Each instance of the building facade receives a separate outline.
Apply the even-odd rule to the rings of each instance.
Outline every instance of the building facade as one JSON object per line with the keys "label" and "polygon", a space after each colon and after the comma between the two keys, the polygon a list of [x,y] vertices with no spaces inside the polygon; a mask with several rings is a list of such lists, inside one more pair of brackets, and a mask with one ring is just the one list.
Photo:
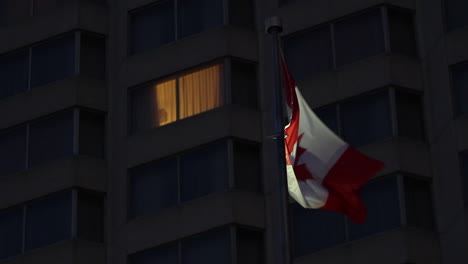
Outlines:
{"label": "building facade", "polygon": [[271,16],[280,16],[284,29],[280,36],[285,58],[305,98],[321,119],[348,143],[362,152],[385,163],[385,167],[362,189],[362,197],[369,211],[366,224],[354,224],[338,213],[302,209],[291,200],[287,208],[288,252],[292,264],[327,263],[451,264],[468,262],[468,31],[467,2],[462,0],[76,0],[0,0],[0,264],[65,263],[87,264],[206,263],[278,264],[277,203],[274,198],[274,182],[277,178],[274,131],[272,38],[265,31],[264,21]]}

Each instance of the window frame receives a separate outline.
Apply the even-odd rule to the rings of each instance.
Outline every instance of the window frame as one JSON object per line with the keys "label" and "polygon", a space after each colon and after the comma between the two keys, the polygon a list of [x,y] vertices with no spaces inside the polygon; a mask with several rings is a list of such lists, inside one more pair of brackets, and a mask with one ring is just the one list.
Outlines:
{"label": "window frame", "polygon": [[[260,143],[234,138],[224,138],[214,141],[168,156],[135,166],[133,167],[127,168],[126,179],[126,206],[126,211],[125,213],[127,222],[134,221],[141,218],[159,214],[168,209],[172,208],[198,200],[208,196],[215,195],[225,191],[239,189],[240,187],[236,186],[235,178],[234,143],[249,144],[258,148],[261,162],[261,148]],[[171,206],[162,208],[155,211],[148,211],[139,215],[132,215],[132,188],[131,184],[132,180],[132,175],[131,170],[154,163],[168,160],[171,159],[176,159],[177,169],[176,168],[177,180],[177,203]],[[182,176],[181,173],[181,157],[188,153],[204,149],[217,144],[225,144],[227,153],[226,152],[227,158],[227,186],[225,190],[216,191],[184,201],[182,200],[181,183]],[[262,185],[258,191],[259,192],[263,192]],[[260,172],[259,178],[261,183],[262,176]],[[263,170],[262,165],[259,169]]]}
{"label": "window frame", "polygon": [[[405,192],[405,186],[404,179],[407,178],[422,180],[430,184],[431,199],[430,203],[432,208],[432,228],[431,230],[435,228],[435,214],[433,202],[434,188],[431,179],[427,177],[404,172],[395,173],[384,175],[369,180],[366,184],[371,184],[374,182],[384,179],[395,177],[399,206],[400,222],[398,227],[378,231],[364,236],[360,238],[352,239],[350,233],[349,225],[351,221],[344,215],[342,215],[345,234],[345,241],[341,243],[338,243],[326,248],[309,251],[302,255],[294,255],[295,250],[294,227],[295,224],[292,207],[295,206],[300,206],[293,199],[289,199],[288,209],[289,225],[291,241],[291,250],[293,259],[296,259],[332,248],[348,244],[358,240],[378,235],[395,230],[409,227],[407,213],[407,198]],[[411,228],[426,229],[426,227],[419,226]]]}
{"label": "window frame", "polygon": [[[453,64],[449,65],[448,68],[449,79],[450,93],[450,101],[451,105],[452,115],[455,119],[458,119],[468,117],[468,111],[465,113],[457,110],[459,106],[456,99],[458,97],[457,92],[455,85],[453,73],[453,69],[459,67],[457,66],[461,66],[466,65],[467,69],[466,74],[468,77],[468,60],[463,60],[463,61]],[[468,29],[468,24],[467,27]]]}

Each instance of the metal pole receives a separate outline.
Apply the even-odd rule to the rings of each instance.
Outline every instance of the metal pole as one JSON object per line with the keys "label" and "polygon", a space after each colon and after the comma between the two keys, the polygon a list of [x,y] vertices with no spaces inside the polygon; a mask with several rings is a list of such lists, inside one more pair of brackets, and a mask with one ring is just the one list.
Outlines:
{"label": "metal pole", "polygon": [[273,195],[274,207],[274,220],[273,218],[274,228],[278,234],[278,240],[274,248],[275,256],[279,263],[284,264],[290,264],[289,249],[289,240],[287,220],[287,211],[288,199],[286,187],[286,171],[284,143],[283,105],[284,107],[283,92],[281,81],[279,59],[279,35],[282,31],[282,24],[279,17],[271,17],[266,20],[266,32],[272,36],[272,51],[273,73],[274,84],[273,91],[274,95],[275,125],[275,134],[274,138],[276,145],[277,158],[276,165],[276,170],[278,173],[278,177],[274,183]]}

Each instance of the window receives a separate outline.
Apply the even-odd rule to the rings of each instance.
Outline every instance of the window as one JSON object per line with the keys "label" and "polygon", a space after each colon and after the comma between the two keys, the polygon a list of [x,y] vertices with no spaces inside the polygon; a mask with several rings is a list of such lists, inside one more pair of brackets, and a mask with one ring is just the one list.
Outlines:
{"label": "window", "polygon": [[[103,230],[103,223],[102,219],[103,211],[103,196],[95,193],[79,189],[73,189],[58,193],[7,209],[0,211],[0,259],[3,259],[15,256],[32,249],[43,247],[61,241],[76,238],[84,239],[97,242],[101,241]],[[77,229],[76,233],[72,230]]]}
{"label": "window", "polygon": [[[264,263],[263,242],[263,233],[259,231],[244,227],[236,226],[229,226],[210,231],[177,241],[177,242],[165,245],[138,253],[129,256],[129,264],[147,264],[151,263],[172,264],[180,263],[185,264],[200,264],[223,263],[230,264],[235,263],[231,260],[235,254],[238,264],[260,264]],[[235,245],[231,245],[231,241],[235,241]]]}
{"label": "window", "polygon": [[445,0],[445,14],[447,26],[448,31],[463,27],[467,25],[468,25],[468,18],[466,14],[465,10],[468,10],[468,2],[463,0]]}
{"label": "window", "polygon": [[451,77],[451,81],[453,93],[453,97],[454,111],[456,116],[468,114],[468,106],[466,103],[468,99],[468,91],[467,87],[468,81],[468,61],[460,64],[454,65],[450,67]]}
{"label": "window", "polygon": [[[348,100],[319,108],[315,110],[318,117],[332,130],[339,135],[352,146],[356,147],[387,139],[396,136],[419,140],[424,139],[424,130],[422,112],[421,96],[417,93],[404,89],[391,87],[386,89],[364,94]],[[393,123],[392,118],[396,119]]]}
{"label": "window", "polygon": [[2,131],[0,131],[0,160],[2,161],[0,164],[0,178],[1,178],[13,173],[18,172],[26,168],[26,126],[22,126]]}
{"label": "window", "polygon": [[[172,157],[129,169],[129,180],[130,184],[129,197],[129,218],[132,218],[159,211],[177,204],[231,188],[236,188],[254,191],[260,191],[261,187],[260,180],[259,149],[257,145],[241,141],[237,140],[226,140],[210,144]],[[231,174],[235,177],[233,186],[229,185]],[[233,160],[233,164],[229,164],[229,160]],[[237,169],[243,165],[245,168]]]}
{"label": "window", "polygon": [[459,155],[460,161],[460,167],[463,185],[464,193],[464,204],[466,209],[468,206],[468,151],[464,151]]}
{"label": "window", "polygon": [[15,256],[21,254],[23,246],[23,230],[22,228],[24,215],[23,212],[23,208],[19,207],[8,209],[0,211],[0,259],[3,259]]}
{"label": "window", "polygon": [[95,113],[80,109],[71,109],[56,113],[51,115],[28,123],[18,127],[0,131],[0,156],[5,161],[9,161],[0,164],[0,178],[9,176],[11,174],[59,158],[74,155],[85,155],[97,157],[103,157],[104,153],[104,119],[102,113]]}
{"label": "window", "polygon": [[388,6],[374,8],[334,21],[324,24],[314,28],[295,33],[285,37],[283,42],[286,60],[295,80],[300,81],[321,72],[326,71],[369,57],[387,52],[402,53],[411,56],[416,56],[416,45],[413,18],[412,12],[404,9]]}
{"label": "window", "polygon": [[[353,223],[341,214],[322,210],[315,210],[305,209],[297,204],[292,204],[292,233],[295,258],[350,241],[390,230],[395,228],[408,226],[428,229],[432,229],[433,223],[431,186],[429,180],[411,175],[390,175],[372,180],[365,184],[361,192],[362,199],[368,210],[368,215],[365,224]],[[400,196],[405,200],[400,204]],[[317,238],[310,241],[310,236]],[[407,216],[402,220],[402,215]]]}
{"label": "window", "polygon": [[[162,0],[148,6],[134,10],[129,13],[129,53],[132,54],[145,51],[188,36],[202,32],[206,30],[222,26],[225,22],[231,25],[243,27],[253,28],[254,24],[254,11],[252,1],[246,0],[200,0],[195,2],[190,0]],[[229,12],[227,20],[224,16],[224,6],[229,6]]]}
{"label": "window", "polygon": [[[79,74],[96,79],[103,79],[105,76],[105,52],[104,41],[102,37],[92,34],[84,32],[72,32],[61,35],[57,37],[11,53],[0,55],[0,81],[4,84],[0,88],[0,99],[7,97],[41,86]],[[76,68],[77,61],[81,64]],[[77,46],[77,39],[81,39]],[[79,53],[81,58],[76,58]]]}
{"label": "window", "polygon": [[231,81],[229,85],[232,96],[232,103],[242,105],[248,107],[256,107],[257,100],[256,79],[256,69],[254,64],[228,59],[223,63],[218,63],[194,69],[147,84],[140,86],[129,91],[130,105],[130,133],[161,126],[201,113],[211,110],[225,104],[225,91],[227,90],[225,78],[228,74],[226,69],[231,69],[228,75],[232,74]]}

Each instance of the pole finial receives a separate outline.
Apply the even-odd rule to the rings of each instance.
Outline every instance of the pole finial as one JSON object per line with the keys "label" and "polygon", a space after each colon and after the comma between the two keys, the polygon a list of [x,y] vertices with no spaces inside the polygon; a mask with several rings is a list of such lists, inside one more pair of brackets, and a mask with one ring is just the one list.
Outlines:
{"label": "pole finial", "polygon": [[272,16],[274,17],[267,18],[265,22],[266,30],[266,32],[270,34],[275,33],[281,33],[283,29],[282,24],[282,22],[280,18],[276,16]]}

